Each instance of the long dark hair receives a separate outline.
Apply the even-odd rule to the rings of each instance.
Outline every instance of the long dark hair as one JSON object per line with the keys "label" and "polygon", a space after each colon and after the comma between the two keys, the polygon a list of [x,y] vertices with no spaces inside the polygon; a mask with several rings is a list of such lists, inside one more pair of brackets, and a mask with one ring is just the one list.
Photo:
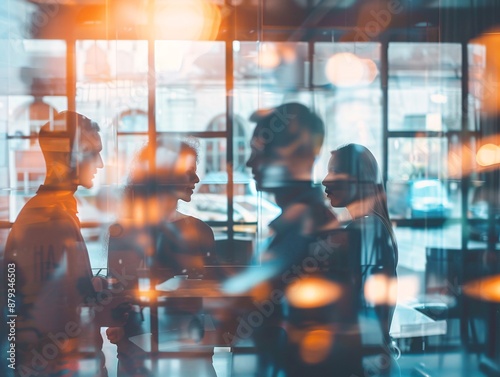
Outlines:
{"label": "long dark hair", "polygon": [[396,251],[397,247],[396,239],[390,219],[387,204],[387,199],[385,190],[377,162],[371,151],[364,146],[357,144],[347,144],[331,152],[332,157],[335,161],[335,173],[341,173],[346,174],[355,179],[358,184],[357,194],[354,200],[373,199],[375,204],[368,210],[379,217],[386,227],[390,234]]}

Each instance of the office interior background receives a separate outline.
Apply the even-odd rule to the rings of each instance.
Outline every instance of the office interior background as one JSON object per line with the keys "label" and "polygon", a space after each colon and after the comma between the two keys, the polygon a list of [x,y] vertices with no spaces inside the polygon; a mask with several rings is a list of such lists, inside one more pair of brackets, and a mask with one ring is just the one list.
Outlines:
{"label": "office interior background", "polygon": [[[500,2],[493,0],[102,0],[2,0],[0,10],[0,257],[9,231],[24,203],[35,194],[45,175],[45,166],[37,139],[38,129],[60,111],[68,109],[82,113],[100,124],[104,166],[96,177],[94,187],[77,191],[79,215],[95,273],[107,268],[106,232],[120,210],[121,193],[131,163],[139,147],[159,136],[197,137],[200,150],[198,173],[201,179],[191,201],[179,209],[210,224],[217,242],[217,262],[222,265],[246,265],[253,262],[268,223],[280,213],[273,198],[257,191],[246,163],[250,153],[250,139],[254,125],[248,118],[255,110],[293,101],[309,106],[325,121],[326,135],[321,154],[315,165],[314,178],[318,186],[325,175],[331,150],[349,142],[363,144],[373,152],[382,170],[390,214],[399,244],[398,303],[426,316],[422,319],[409,320],[392,331],[401,352],[401,364],[406,372],[441,376],[500,375],[499,293],[500,289],[500,194]],[[239,374],[233,359],[233,375]]]}

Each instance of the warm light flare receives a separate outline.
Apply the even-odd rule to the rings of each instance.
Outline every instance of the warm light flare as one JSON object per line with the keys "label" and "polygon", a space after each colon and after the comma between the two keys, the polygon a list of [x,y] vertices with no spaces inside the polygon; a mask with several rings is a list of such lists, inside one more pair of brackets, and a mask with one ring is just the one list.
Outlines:
{"label": "warm light flare", "polygon": [[364,66],[365,75],[367,83],[370,83],[374,81],[378,74],[379,73],[378,68],[376,64],[373,60],[369,59],[362,59],[362,64],[363,62]]}
{"label": "warm light flare", "polygon": [[158,38],[174,40],[214,40],[217,36],[221,20],[220,10],[217,6],[210,2],[202,0],[187,0],[179,1],[171,0],[164,3],[156,13],[156,35]]}
{"label": "warm light flare", "polygon": [[326,75],[330,82],[338,86],[352,86],[360,83],[362,79],[364,69],[360,59],[352,53],[337,53],[328,59],[326,66]]}
{"label": "warm light flare", "polygon": [[190,42],[180,41],[163,41],[160,48],[158,48],[156,54],[155,67],[158,72],[176,72],[181,70],[182,66],[187,54],[189,46],[188,43]]}
{"label": "warm light flare", "polygon": [[395,305],[397,300],[397,279],[388,277],[382,274],[377,274],[369,276],[367,280],[364,287],[364,292],[367,303],[368,302],[375,305],[387,304],[388,305]]}
{"label": "warm light flare", "polygon": [[333,335],[331,331],[327,330],[313,330],[307,332],[303,338],[300,344],[300,355],[303,361],[309,364],[315,364],[325,360],[328,356],[333,343]]}
{"label": "warm light flare", "polygon": [[270,69],[277,67],[280,64],[281,60],[280,54],[278,52],[276,46],[272,43],[262,43],[258,52],[258,64],[261,68]]}
{"label": "warm light flare", "polygon": [[475,73],[472,77],[472,92],[481,100],[481,109],[488,115],[498,115],[500,112],[500,78],[499,74],[500,70],[500,51],[498,47],[500,43],[500,30],[496,29],[489,31],[470,41],[470,45],[484,46],[485,52],[485,61],[477,68]]}
{"label": "warm light flare", "polygon": [[161,208],[158,197],[154,196],[153,197],[145,199],[144,198],[136,197],[132,199],[131,203],[129,203],[132,207],[133,218],[132,219],[133,223],[137,226],[146,226],[151,225],[158,224],[162,218],[164,214],[161,210]]}
{"label": "warm light flare", "polygon": [[493,276],[471,282],[464,285],[463,290],[465,294],[476,299],[487,301],[496,302],[500,302],[500,276]]}
{"label": "warm light flare", "polygon": [[291,305],[297,308],[315,308],[325,306],[337,301],[342,296],[342,287],[339,285],[324,279],[316,277],[308,277],[296,281],[289,286],[286,291],[286,296],[290,304]]}
{"label": "warm light flare", "polygon": [[137,290],[135,296],[139,298],[140,301],[144,302],[148,302],[153,299],[157,297],[158,297],[158,293],[156,290],[152,289],[148,289],[146,290]]}
{"label": "warm light flare", "polygon": [[340,87],[347,87],[359,85],[365,85],[371,83],[376,77],[378,73],[378,69],[375,63],[370,59],[362,59],[351,53],[347,52],[333,54],[328,60],[325,69],[326,76],[331,83]]}
{"label": "warm light flare", "polygon": [[474,145],[466,144],[461,145],[457,144],[452,146],[448,154],[448,170],[450,178],[457,179],[467,176],[475,172],[482,172],[497,168],[497,167],[500,162],[500,147],[498,141],[500,135],[492,135],[476,141],[477,146],[481,145],[480,150],[475,150]]}
{"label": "warm light flare", "polygon": [[476,155],[476,162],[481,166],[488,166],[498,164],[500,163],[500,146],[493,144],[489,143],[482,146],[478,151]]}
{"label": "warm light flare", "polygon": [[174,175],[179,177],[180,176],[184,175],[185,172],[190,170],[192,166],[193,167],[196,167],[196,157],[190,154],[186,154],[181,156],[176,156],[175,160],[175,164],[173,167],[173,171]]}
{"label": "warm light flare", "polygon": [[420,287],[420,283],[418,275],[409,275],[405,276],[397,277],[397,297],[399,302],[409,302],[414,300],[417,296],[419,292]]}

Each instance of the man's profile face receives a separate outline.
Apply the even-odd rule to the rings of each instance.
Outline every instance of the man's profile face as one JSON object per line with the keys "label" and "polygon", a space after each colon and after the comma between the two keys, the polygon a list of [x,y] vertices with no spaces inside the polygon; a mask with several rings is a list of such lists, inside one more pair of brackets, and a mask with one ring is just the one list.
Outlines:
{"label": "man's profile face", "polygon": [[249,158],[246,163],[247,167],[251,168],[251,172],[254,179],[256,183],[257,190],[262,191],[266,191],[263,184],[265,166],[269,163],[266,159],[266,155],[264,149],[264,143],[261,139],[254,135],[251,140],[251,154]]}
{"label": "man's profile face", "polygon": [[93,185],[93,180],[98,169],[103,168],[103,161],[100,154],[102,150],[102,143],[98,131],[91,130],[93,131],[83,131],[78,146],[78,150],[74,152],[76,160],[76,183],[86,188],[91,188]]}
{"label": "man's profile face", "polygon": [[310,182],[312,178],[312,169],[322,141],[324,132],[321,120],[309,111],[304,105],[297,103],[283,104],[271,110],[257,111],[249,120],[257,122],[251,141],[251,155],[246,164],[252,170],[252,174],[256,182],[257,189],[261,191],[276,192],[281,189],[301,185],[305,182]]}
{"label": "man's profile face", "polygon": [[297,138],[288,144],[281,146],[274,145],[271,139],[267,139],[259,137],[258,126],[251,140],[251,154],[245,166],[250,167],[258,191],[275,192],[280,189],[292,186],[297,183],[310,180],[314,157],[309,155],[305,156],[301,153],[301,147],[303,147],[304,141],[308,142],[306,137]]}

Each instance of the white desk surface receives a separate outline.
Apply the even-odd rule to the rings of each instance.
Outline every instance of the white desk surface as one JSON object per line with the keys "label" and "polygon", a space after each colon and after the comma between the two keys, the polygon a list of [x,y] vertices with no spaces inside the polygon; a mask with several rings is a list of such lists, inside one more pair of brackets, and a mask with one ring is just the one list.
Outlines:
{"label": "white desk surface", "polygon": [[434,320],[412,307],[402,304],[398,304],[395,309],[390,331],[390,335],[394,338],[405,338],[427,336],[447,334],[447,325],[446,320]]}

